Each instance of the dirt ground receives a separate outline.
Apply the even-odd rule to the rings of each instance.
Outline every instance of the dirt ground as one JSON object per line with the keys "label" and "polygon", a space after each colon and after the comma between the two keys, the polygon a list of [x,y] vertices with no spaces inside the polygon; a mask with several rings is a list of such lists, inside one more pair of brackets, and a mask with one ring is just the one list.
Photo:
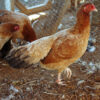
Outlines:
{"label": "dirt ground", "polygon": [[[68,67],[72,68],[71,69],[73,73],[71,79],[66,79],[66,75],[64,73],[62,76],[63,79],[66,84],[65,86],[57,85],[55,82],[55,81],[57,77],[57,72],[55,71],[49,71],[42,68],[38,65],[36,68],[36,65],[26,69],[15,69],[10,67],[6,62],[1,59],[0,62],[0,100],[100,100],[100,12],[100,4],[99,0],[96,3],[97,8],[99,8],[99,11],[97,15],[95,14],[97,13],[93,13],[93,19],[91,27],[91,39],[95,41],[93,45],[97,49],[93,52],[86,52],[82,58],[81,58],[75,63]],[[60,25],[58,30],[68,28],[74,24],[75,22],[75,10],[72,10],[72,9],[67,12],[66,13]]]}

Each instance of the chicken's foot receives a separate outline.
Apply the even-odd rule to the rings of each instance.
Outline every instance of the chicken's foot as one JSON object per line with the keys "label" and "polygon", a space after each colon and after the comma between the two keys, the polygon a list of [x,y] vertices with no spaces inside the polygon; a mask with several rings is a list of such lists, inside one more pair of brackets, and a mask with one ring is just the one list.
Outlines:
{"label": "chicken's foot", "polygon": [[58,73],[58,79],[56,81],[57,84],[60,85],[67,85],[65,84],[64,84],[61,78],[61,73]]}

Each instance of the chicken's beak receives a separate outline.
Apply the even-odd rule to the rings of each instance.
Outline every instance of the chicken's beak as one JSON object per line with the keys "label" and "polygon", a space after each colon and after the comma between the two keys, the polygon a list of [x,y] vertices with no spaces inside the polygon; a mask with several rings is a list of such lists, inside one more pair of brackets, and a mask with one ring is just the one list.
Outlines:
{"label": "chicken's beak", "polygon": [[92,11],[98,12],[98,10],[96,8]]}

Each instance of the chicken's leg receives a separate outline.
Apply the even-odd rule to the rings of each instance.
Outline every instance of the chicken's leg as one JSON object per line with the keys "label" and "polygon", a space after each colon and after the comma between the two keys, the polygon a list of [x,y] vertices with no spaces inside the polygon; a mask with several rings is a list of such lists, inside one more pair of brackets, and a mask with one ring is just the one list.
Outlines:
{"label": "chicken's leg", "polygon": [[[64,71],[65,75],[67,72],[67,78],[70,79],[71,78],[72,72],[70,68],[66,68]],[[57,84],[62,85],[66,85],[62,82],[61,75],[62,72],[59,72],[58,75],[58,79],[56,80]]]}
{"label": "chicken's leg", "polygon": [[61,73],[58,73],[58,79],[56,80],[57,84],[62,85],[64,85],[61,78]]}
{"label": "chicken's leg", "polygon": [[67,72],[67,78],[70,79],[72,74],[72,72],[70,68],[66,68],[64,71],[65,75]]}

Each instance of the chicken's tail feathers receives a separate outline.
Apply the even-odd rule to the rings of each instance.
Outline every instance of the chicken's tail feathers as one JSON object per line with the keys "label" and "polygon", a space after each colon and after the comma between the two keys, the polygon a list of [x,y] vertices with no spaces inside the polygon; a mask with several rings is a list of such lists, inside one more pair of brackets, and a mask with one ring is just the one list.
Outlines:
{"label": "chicken's tail feathers", "polygon": [[30,65],[38,63],[40,61],[46,57],[51,49],[54,42],[55,38],[48,37],[44,37],[44,38],[39,39],[31,43],[21,46],[13,48],[8,54],[5,58],[5,59],[11,66],[16,68],[25,67],[29,67]]}
{"label": "chicken's tail feathers", "polygon": [[[27,60],[29,58],[28,54],[25,54],[22,56],[22,53],[25,52],[25,50],[26,48],[22,48],[22,47],[21,48],[15,48],[10,51],[9,54],[5,58],[6,61],[8,62],[8,63],[11,67],[14,67],[14,68],[26,68],[32,65],[32,64],[29,64],[29,62]],[[26,60],[26,61],[25,61]]]}

